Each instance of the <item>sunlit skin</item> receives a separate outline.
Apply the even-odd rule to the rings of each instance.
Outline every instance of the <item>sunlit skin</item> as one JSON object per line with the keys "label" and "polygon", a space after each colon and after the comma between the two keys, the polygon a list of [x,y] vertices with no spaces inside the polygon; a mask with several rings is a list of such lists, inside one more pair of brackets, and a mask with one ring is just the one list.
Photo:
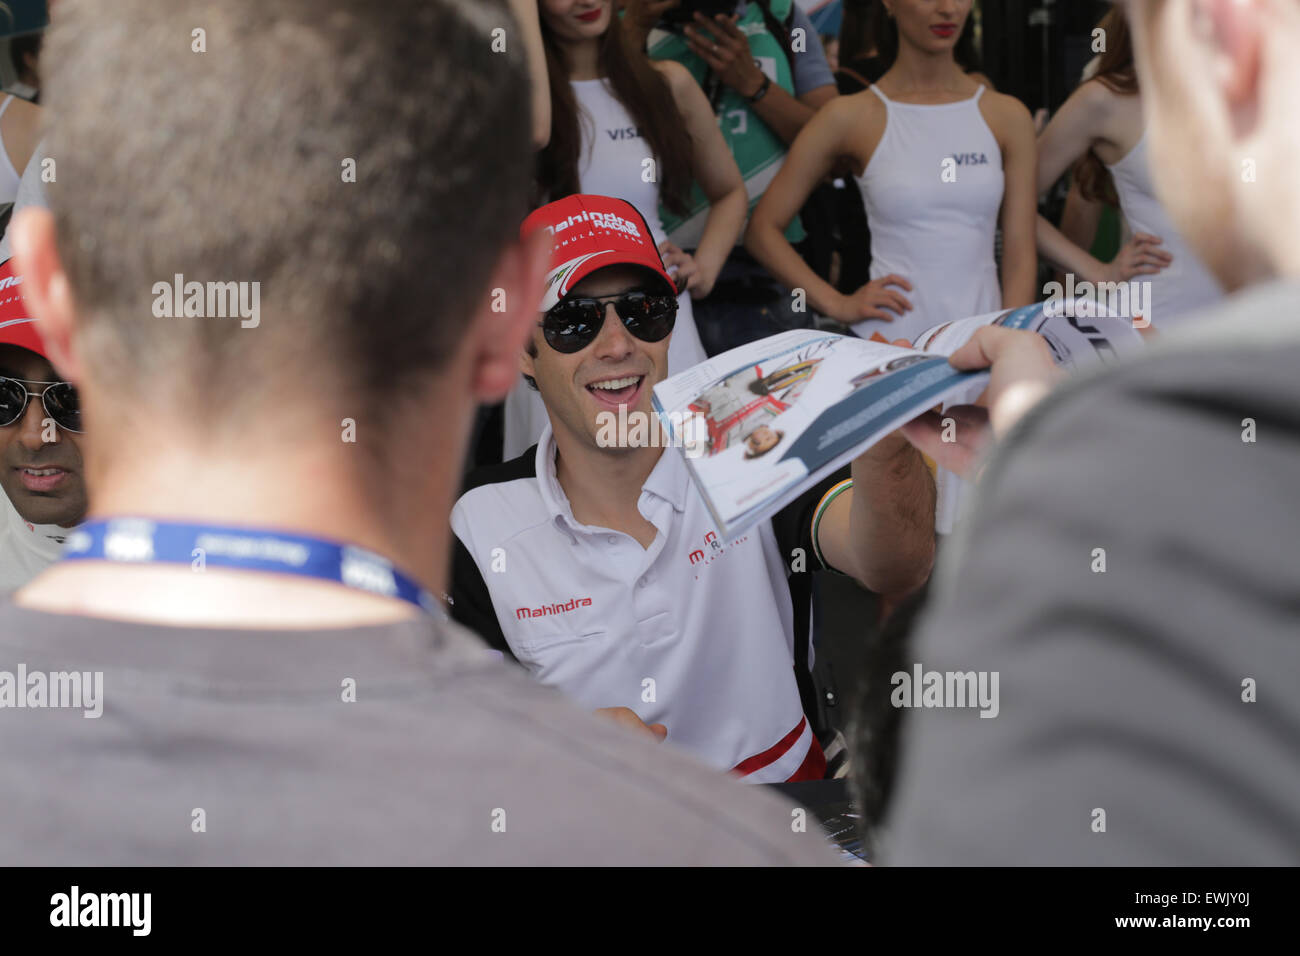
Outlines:
{"label": "sunlit skin", "polygon": [[[0,428],[0,486],[20,515],[32,524],[72,527],[81,522],[88,508],[78,436],[54,425],[45,427],[47,413],[39,398],[29,398],[24,414],[16,423]],[[0,349],[0,377],[25,381],[28,391],[39,393],[46,386],[32,383],[59,381],[59,377],[48,360],[27,349],[4,344]],[[57,469],[62,473],[47,477],[31,476],[23,469]],[[55,439],[46,443],[46,436]]]}

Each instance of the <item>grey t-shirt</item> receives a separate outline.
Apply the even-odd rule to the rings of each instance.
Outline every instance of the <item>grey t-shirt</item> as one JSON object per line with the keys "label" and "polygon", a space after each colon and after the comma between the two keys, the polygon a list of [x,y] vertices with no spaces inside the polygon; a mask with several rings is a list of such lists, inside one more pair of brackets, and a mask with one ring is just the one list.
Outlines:
{"label": "grey t-shirt", "polygon": [[0,597],[0,702],[6,681],[38,673],[102,671],[102,716],[85,717],[100,705],[82,698],[80,708],[15,708],[12,695],[0,712],[0,748],[7,769],[0,776],[0,859],[11,865],[412,864],[535,865],[539,864],[738,865],[834,864],[816,821],[802,828],[789,803],[698,765],[672,749],[581,712],[498,657],[459,625],[424,622],[321,632],[181,629],[34,612]]}
{"label": "grey t-shirt", "polygon": [[910,709],[904,712],[900,775],[883,844],[887,864],[1300,864],[1300,387],[1300,284],[1278,284],[1224,302],[1200,329],[1189,328],[1123,367],[1073,382],[1037,407],[1010,435],[983,475],[976,506],[943,557],[930,609],[907,656],[928,671],[999,672],[999,714],[989,720],[974,709]]}

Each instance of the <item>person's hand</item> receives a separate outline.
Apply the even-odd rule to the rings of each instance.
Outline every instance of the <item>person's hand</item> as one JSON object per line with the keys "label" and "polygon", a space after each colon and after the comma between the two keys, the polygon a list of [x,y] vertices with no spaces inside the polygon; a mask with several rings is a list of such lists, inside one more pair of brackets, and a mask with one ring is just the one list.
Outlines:
{"label": "person's hand", "polygon": [[[952,406],[942,413],[931,411],[902,427],[902,432],[915,447],[938,464],[963,477],[975,477],[974,470],[989,439],[1001,437],[1053,387],[1062,375],[1055,365],[1044,339],[1035,333],[990,326],[979,329],[969,341],[949,357],[950,365],[961,370],[990,369],[991,379],[977,406]],[[952,419],[952,425],[945,425],[944,419]]]}
{"label": "person's hand", "polygon": [[888,288],[892,285],[910,292],[913,288],[909,281],[894,273],[868,282],[851,294],[838,297],[839,301],[832,306],[831,317],[849,325],[869,319],[892,321],[897,317],[885,308],[889,308],[900,315],[913,309],[909,300],[901,293]]}
{"label": "person's hand", "polygon": [[716,277],[706,275],[692,255],[684,251],[668,240],[663,240],[658,248],[667,270],[676,265],[674,277],[678,294],[684,291],[689,291],[692,299],[705,298],[712,290]]}
{"label": "person's hand", "polygon": [[747,39],[736,26],[737,15],[717,15],[711,20],[697,12],[694,16],[695,23],[684,28],[683,32],[690,49],[706,63],[721,82],[747,98],[756,95],[764,80],[764,75],[754,59]]}
{"label": "person's hand", "polygon": [[1103,280],[1109,282],[1126,282],[1136,276],[1157,274],[1170,265],[1173,259],[1170,253],[1158,247],[1163,243],[1160,237],[1144,233],[1136,233],[1132,239],[1119,250],[1114,260],[1106,265],[1103,275]]}
{"label": "person's hand", "polygon": [[667,11],[680,5],[681,0],[624,0],[623,5],[624,14],[623,21],[626,29],[630,30],[634,40],[640,40],[635,44],[638,49],[644,49],[646,40],[651,32]]}
{"label": "person's hand", "polygon": [[607,719],[636,732],[646,734],[658,741],[664,740],[667,735],[667,727],[662,724],[646,725],[635,712],[626,707],[610,707],[597,709],[594,713],[602,718]]}

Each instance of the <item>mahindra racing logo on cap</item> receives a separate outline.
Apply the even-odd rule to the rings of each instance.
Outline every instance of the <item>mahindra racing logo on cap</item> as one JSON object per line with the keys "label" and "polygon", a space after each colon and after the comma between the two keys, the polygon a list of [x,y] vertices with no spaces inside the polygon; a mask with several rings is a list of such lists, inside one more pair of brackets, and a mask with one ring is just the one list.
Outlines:
{"label": "mahindra racing logo on cap", "polygon": [[22,283],[23,279],[22,275],[7,275],[0,279],[0,291],[4,290]]}
{"label": "mahindra racing logo on cap", "polygon": [[596,227],[625,233],[639,240],[643,239],[642,232],[637,224],[614,213],[607,213],[584,211],[553,224],[548,224],[544,227],[553,236],[579,223],[587,223]]}

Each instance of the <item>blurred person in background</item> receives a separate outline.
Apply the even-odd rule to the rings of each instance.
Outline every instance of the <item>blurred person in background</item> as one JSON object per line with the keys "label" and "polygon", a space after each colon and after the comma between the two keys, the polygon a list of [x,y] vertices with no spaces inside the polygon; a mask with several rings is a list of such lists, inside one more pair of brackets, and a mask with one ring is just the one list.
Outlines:
{"label": "blurred person in background", "polygon": [[[625,17],[634,42],[647,49],[652,60],[673,60],[685,66],[703,89],[728,146],[740,169],[751,211],[783,162],[789,147],[818,109],[837,96],[833,75],[812,22],[794,0],[739,0],[731,14],[707,18],[699,13],[667,30],[663,18],[680,8],[680,0],[625,0]],[[778,332],[809,325],[810,314],[796,311],[789,293],[738,244],[731,252],[708,298],[695,302],[695,320],[704,346],[709,356]],[[698,246],[708,203],[698,184],[691,190],[685,215],[663,211],[664,225],[676,246],[689,250]],[[785,235],[812,256],[810,246],[827,224],[805,222],[793,215]]]}
{"label": "blurred person in background", "polygon": [[[972,516],[945,554],[931,588],[932,601],[906,659],[935,671],[1000,673],[1001,707],[995,720],[961,708],[918,709],[905,717],[898,783],[887,822],[886,861],[905,864],[1036,865],[1294,865],[1300,862],[1300,704],[1291,679],[1300,671],[1296,602],[1300,573],[1293,559],[1300,520],[1295,494],[1300,478],[1300,185],[1292,170],[1300,142],[1293,97],[1300,84],[1300,3],[1295,0],[1133,0],[1128,7],[1156,189],[1171,221],[1230,296],[1127,361],[1060,385],[1041,338],[1004,329],[984,329],[950,359],[957,368],[992,368],[987,420],[1003,444],[987,462]],[[985,435],[972,413],[945,444],[937,414],[927,415],[904,430],[923,450],[964,472]]]}
{"label": "blurred person in background", "polygon": [[1107,44],[1093,76],[1078,88],[1055,115],[1039,139],[1039,161],[1037,183],[1040,194],[1049,190],[1072,165],[1081,197],[1094,202],[1115,201],[1134,234],[1110,263],[1101,263],[1040,215],[1038,221],[1038,247],[1043,256],[1076,276],[1076,282],[1121,283],[1136,279],[1151,284],[1150,316],[1144,316],[1156,330],[1167,331],[1222,298],[1223,289],[1179,234],[1156,193],[1161,170],[1150,163],[1147,131],[1129,31],[1123,6],[1116,4],[1099,23]]}
{"label": "blurred person in background", "polygon": [[[892,64],[879,55],[873,33],[873,9],[880,0],[845,0],[840,35],[840,62],[834,73],[840,95],[850,95],[861,92],[880,80]],[[839,270],[833,281],[837,291],[849,295],[870,281],[871,239],[862,195],[848,170],[839,170],[845,174],[837,178],[834,210],[839,238]],[[966,73],[992,91],[997,89],[990,79],[979,70],[979,56],[975,45],[973,18],[968,18],[954,49],[954,59]]]}

